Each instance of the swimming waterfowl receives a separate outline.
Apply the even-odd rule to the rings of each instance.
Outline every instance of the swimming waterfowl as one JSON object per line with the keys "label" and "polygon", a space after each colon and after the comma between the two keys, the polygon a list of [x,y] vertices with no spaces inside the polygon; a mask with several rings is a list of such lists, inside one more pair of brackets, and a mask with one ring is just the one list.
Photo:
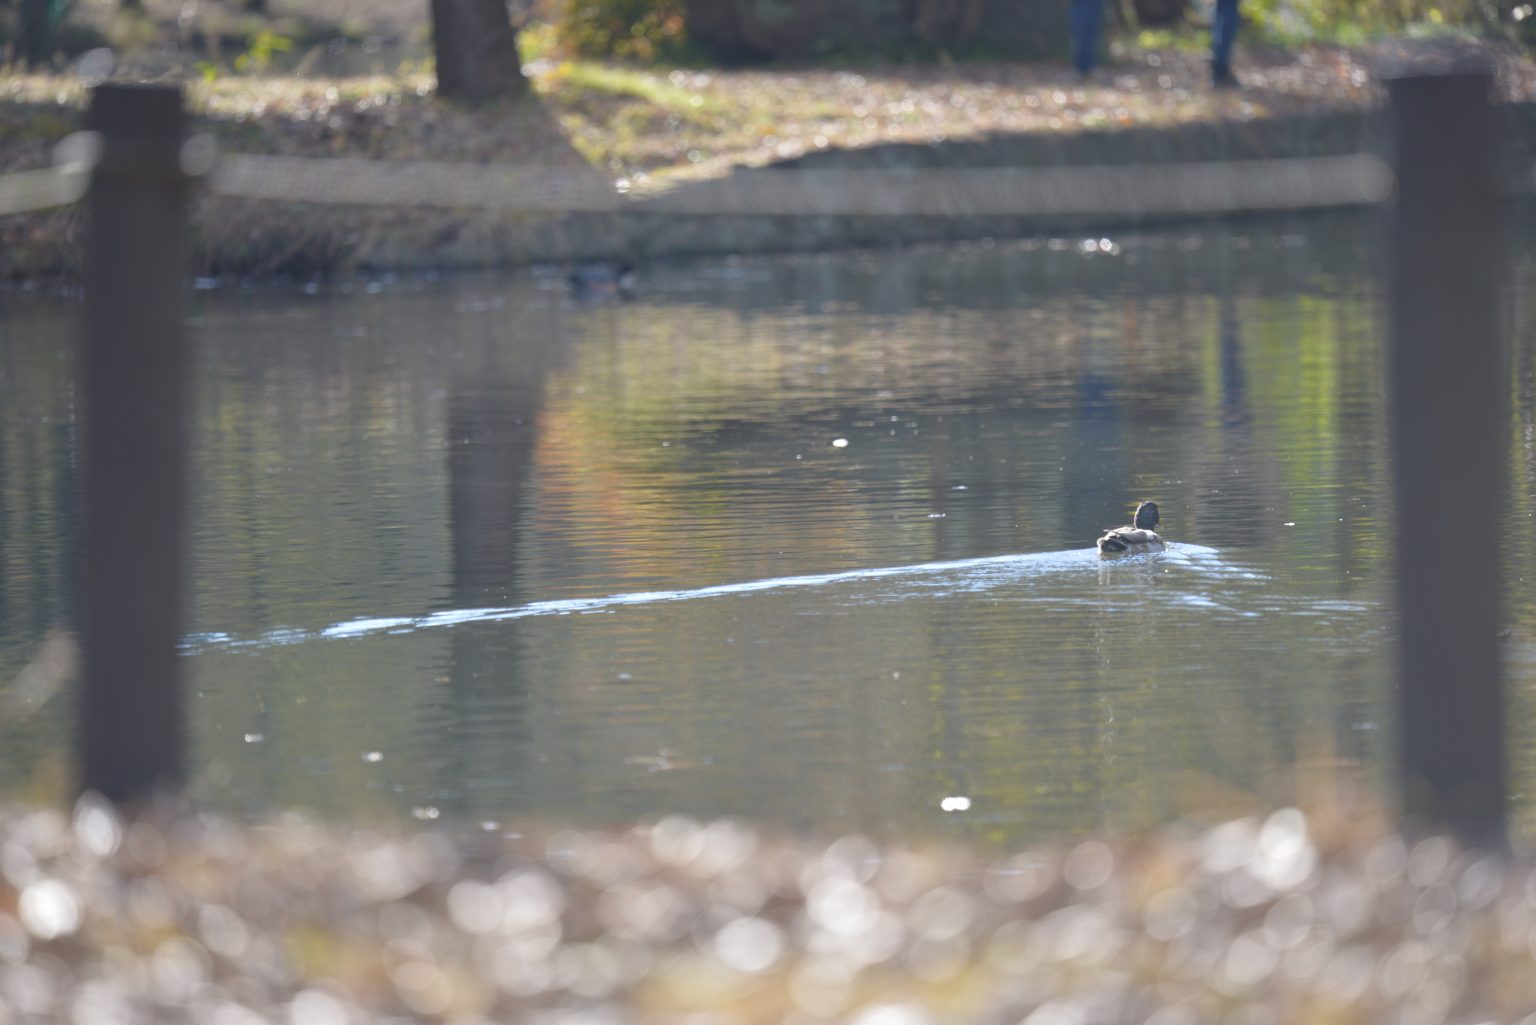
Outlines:
{"label": "swimming waterfowl", "polygon": [[633,266],[625,260],[617,263],[590,263],[575,266],[566,277],[573,294],[578,298],[590,298],[606,296],[627,299],[631,297],[635,277]]}
{"label": "swimming waterfowl", "polygon": [[1108,530],[1096,542],[1101,553],[1120,553],[1136,548],[1162,544],[1162,538],[1153,531],[1160,521],[1158,506],[1152,501],[1143,501],[1136,508],[1132,525]]}

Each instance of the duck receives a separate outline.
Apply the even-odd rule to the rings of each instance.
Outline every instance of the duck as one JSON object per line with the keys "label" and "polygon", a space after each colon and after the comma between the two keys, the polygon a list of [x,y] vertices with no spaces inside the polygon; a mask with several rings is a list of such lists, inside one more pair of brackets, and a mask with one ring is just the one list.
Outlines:
{"label": "duck", "polygon": [[1108,530],[1096,542],[1100,552],[1105,554],[1122,553],[1133,549],[1163,544],[1162,539],[1154,530],[1160,523],[1158,505],[1153,501],[1147,500],[1139,503],[1135,511],[1132,525]]}
{"label": "duck", "polygon": [[623,300],[631,298],[635,275],[633,266],[626,260],[615,263],[589,263],[574,267],[567,276],[567,281],[574,296],[578,298],[613,297]]}

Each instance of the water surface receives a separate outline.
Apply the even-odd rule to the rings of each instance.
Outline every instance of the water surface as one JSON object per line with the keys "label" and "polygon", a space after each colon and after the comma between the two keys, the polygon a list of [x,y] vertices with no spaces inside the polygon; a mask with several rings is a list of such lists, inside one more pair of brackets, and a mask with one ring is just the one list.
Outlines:
{"label": "water surface", "polygon": [[[557,274],[425,279],[197,293],[191,619],[187,649],[197,792],[239,812],[296,804],[343,816],[387,813],[501,823],[534,813],[597,823],[662,812],[751,815],[798,828],[960,834],[1009,842],[1295,798],[1294,761],[1359,764],[1372,779],[1389,750],[1387,569],[1396,546],[1386,492],[1381,352],[1369,224],[1317,217],[1289,224],[1116,238],[1106,252],[1071,239],[694,264],[648,270],[633,302],[580,300]],[[0,681],[12,680],[69,610],[65,570],[73,545],[71,299],[0,298]],[[67,700],[18,702],[0,727],[0,783],[13,792],[44,792],[66,773]],[[1145,496],[1161,503],[1169,551],[1104,561],[1088,546]],[[1529,517],[1529,361],[1517,345],[1513,519]],[[1536,617],[1514,566],[1516,699],[1526,700],[1518,637]]]}

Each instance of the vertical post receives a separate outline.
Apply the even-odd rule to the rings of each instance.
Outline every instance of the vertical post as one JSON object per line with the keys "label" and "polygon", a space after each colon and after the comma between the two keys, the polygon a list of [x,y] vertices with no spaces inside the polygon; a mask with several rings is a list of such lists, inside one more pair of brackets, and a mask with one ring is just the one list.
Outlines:
{"label": "vertical post", "polygon": [[34,70],[45,67],[54,55],[52,16],[49,0],[22,0],[20,8],[20,39],[22,59],[27,67]]}
{"label": "vertical post", "polygon": [[181,671],[177,649],[182,626],[185,367],[183,296],[189,189],[180,161],[185,129],[179,88],[105,85],[95,89],[86,122],[100,137],[100,150],[87,198],[83,372],[84,414],[84,531],[81,604],[84,681],[79,708],[80,786],[119,801],[140,798],[179,781],[183,767]]}
{"label": "vertical post", "polygon": [[1404,75],[1388,82],[1397,191],[1390,219],[1389,374],[1396,481],[1395,508],[1389,528],[1397,551],[1399,720],[1402,796],[1406,817],[1422,826],[1450,830],[1467,843],[1499,847],[1504,842],[1507,791],[1499,642],[1501,591],[1500,535],[1505,473],[1505,364],[1499,317],[1504,268],[1494,156],[1495,141],[1490,74],[1482,67],[1435,75]]}

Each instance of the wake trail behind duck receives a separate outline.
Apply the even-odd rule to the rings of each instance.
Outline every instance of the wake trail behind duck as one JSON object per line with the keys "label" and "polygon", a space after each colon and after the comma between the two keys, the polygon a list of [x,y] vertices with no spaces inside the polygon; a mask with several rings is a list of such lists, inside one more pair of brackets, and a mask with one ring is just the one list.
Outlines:
{"label": "wake trail behind duck", "polygon": [[462,625],[594,612],[624,607],[737,596],[772,591],[814,588],[879,581],[906,581],[908,588],[873,596],[871,600],[888,600],[921,595],[932,596],[988,589],[1030,577],[1092,569],[1109,569],[1158,561],[1223,575],[1254,576],[1248,571],[1224,562],[1216,550],[1190,544],[1169,544],[1165,551],[1106,559],[1095,549],[1003,555],[901,566],[849,570],[831,573],[786,576],[686,589],[642,591],[583,598],[548,600],[510,606],[442,610],[419,616],[354,618],[315,630],[278,628],[254,638],[239,638],[226,633],[203,633],[184,638],[182,650],[193,653],[214,650],[265,649],[316,640],[356,638],[380,634],[400,634]]}

